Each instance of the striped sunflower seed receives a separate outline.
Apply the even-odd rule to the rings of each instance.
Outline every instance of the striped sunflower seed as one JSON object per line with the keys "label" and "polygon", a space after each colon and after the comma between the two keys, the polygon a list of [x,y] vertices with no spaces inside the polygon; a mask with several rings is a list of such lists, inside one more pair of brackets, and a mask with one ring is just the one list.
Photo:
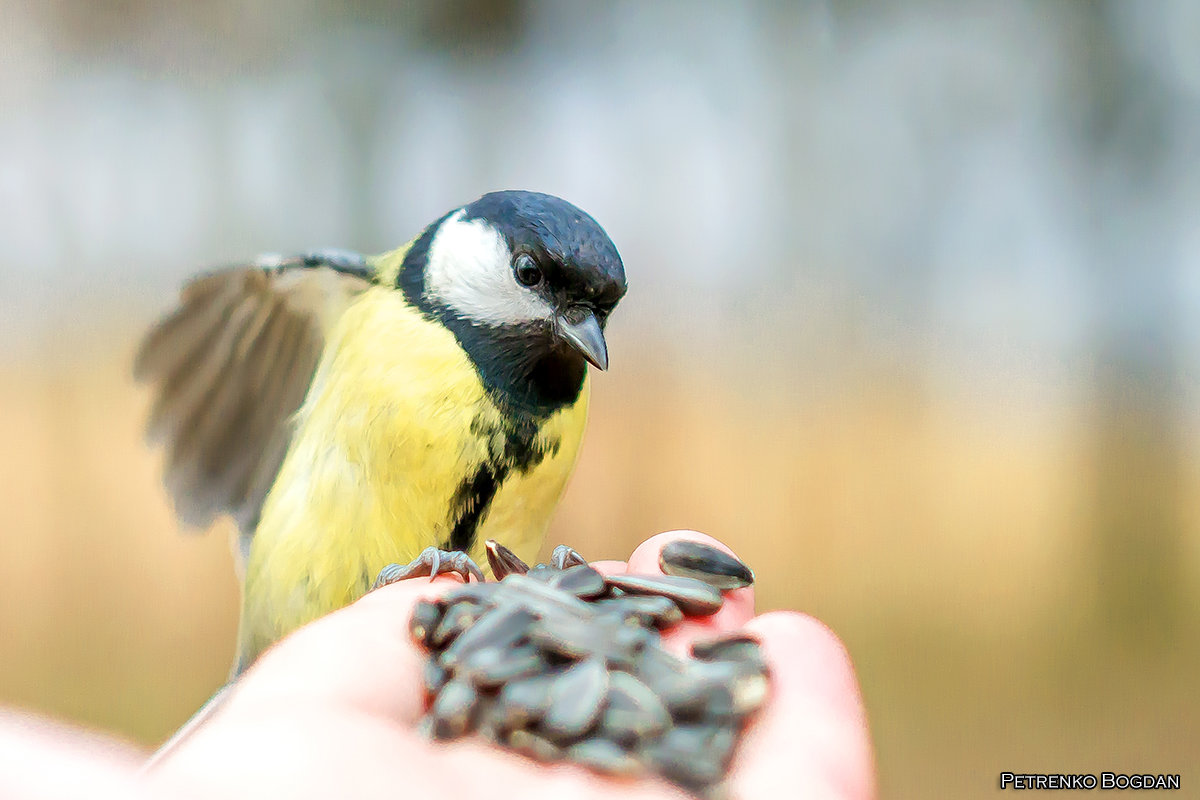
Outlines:
{"label": "striped sunflower seed", "polygon": [[433,721],[432,734],[435,738],[444,740],[462,736],[470,727],[471,717],[479,698],[474,688],[464,681],[458,680],[451,680],[443,686],[434,701],[431,711]]}
{"label": "striped sunflower seed", "polygon": [[603,735],[621,744],[632,745],[641,740],[661,734],[672,724],[672,719],[665,705],[651,689],[635,677],[626,672],[614,671],[609,676],[610,686],[606,704],[600,721],[600,730]]}
{"label": "striped sunflower seed", "polygon": [[430,646],[433,632],[437,627],[442,618],[443,610],[439,604],[429,601],[420,601],[415,606],[410,620],[409,629],[414,640],[423,645]]}
{"label": "striped sunflower seed", "polygon": [[526,574],[530,568],[511,550],[492,539],[485,541],[485,552],[494,578],[498,581],[510,574]]}
{"label": "striped sunflower seed", "polygon": [[762,653],[761,643],[756,639],[745,634],[735,633],[711,639],[694,641],[690,648],[692,656],[702,661],[735,661],[751,664],[766,670],[766,661]]}
{"label": "striped sunflower seed", "polygon": [[497,705],[505,716],[509,727],[514,728],[531,726],[539,722],[550,704],[552,698],[550,690],[557,678],[555,674],[542,673],[515,680],[505,684],[498,694]]}
{"label": "striped sunflower seed", "polygon": [[683,620],[683,614],[674,601],[667,597],[656,595],[627,595],[620,597],[603,599],[596,602],[596,611],[601,614],[614,616],[630,624],[666,628]]}
{"label": "striped sunflower seed", "polygon": [[573,666],[561,673],[550,689],[550,703],[539,725],[539,730],[551,740],[560,745],[570,744],[588,732],[598,717],[608,690],[608,671],[600,660],[588,659]]}
{"label": "striped sunflower seed", "polygon": [[503,686],[506,682],[535,675],[545,670],[547,664],[538,648],[527,643],[514,647],[489,646],[475,650],[464,657],[457,674],[480,688],[488,689]]}
{"label": "striped sunflower seed", "polygon": [[422,684],[426,693],[431,696],[435,695],[444,687],[450,676],[448,671],[441,665],[437,659],[428,659],[423,663],[422,674]]}
{"label": "striped sunflower seed", "polygon": [[743,673],[732,683],[733,707],[733,712],[736,717],[743,718],[757,711],[767,700],[769,693],[769,683],[767,674],[763,671],[754,673]]}
{"label": "striped sunflower seed", "polygon": [[690,789],[699,789],[718,782],[723,778],[729,755],[721,749],[725,740],[716,741],[718,728],[705,725],[675,726],[662,736],[648,743],[641,752],[663,775]]}
{"label": "striped sunflower seed", "polygon": [[664,693],[664,689],[674,684],[688,679],[688,671],[686,663],[680,658],[660,647],[645,648],[635,665],[635,676],[661,697]]}
{"label": "striped sunflower seed", "polygon": [[571,746],[566,752],[567,758],[575,763],[589,767],[599,772],[611,775],[626,777],[642,774],[645,770],[644,765],[637,758],[615,743],[604,739],[588,739]]}
{"label": "striped sunflower seed", "polygon": [[617,639],[621,626],[612,621],[596,619],[582,625],[579,619],[559,613],[545,615],[529,628],[530,641],[547,651],[574,661],[596,655],[603,655],[612,650],[628,650],[629,659],[635,655],[636,643],[627,636],[623,639]]}
{"label": "striped sunflower seed", "polygon": [[545,761],[566,761],[619,777],[653,771],[701,798],[723,798],[722,782],[746,719],[768,697],[767,666],[757,641],[745,635],[728,635],[694,643],[690,658],[680,658],[663,649],[657,629],[677,623],[685,615],[707,615],[720,608],[722,599],[711,575],[731,576],[737,569],[711,565],[728,555],[685,547],[664,551],[664,576],[602,576],[569,548],[557,548],[551,563],[528,568],[505,547],[488,542],[489,563],[500,582],[455,586],[437,601],[418,604],[409,623],[414,638],[432,651],[421,678],[432,704],[418,729],[436,739],[456,738],[473,731],[483,739]]}
{"label": "striped sunflower seed", "polygon": [[692,578],[676,577],[658,577],[638,575],[614,575],[605,577],[608,584],[631,594],[664,596],[674,601],[686,616],[707,616],[715,613],[722,607],[723,599],[720,592],[708,584]]}
{"label": "striped sunflower seed", "polygon": [[672,686],[667,695],[663,699],[676,721],[701,722],[709,719],[717,721],[733,720],[734,716],[734,705],[733,688],[721,683],[699,683],[685,681]]}
{"label": "striped sunflower seed", "polygon": [[590,599],[598,597],[606,593],[608,587],[603,575],[587,564],[582,564],[569,567],[550,579],[549,584],[555,588],[565,591],[582,599]]}
{"label": "striped sunflower seed", "polygon": [[484,609],[473,603],[459,602],[447,608],[440,621],[429,639],[431,645],[438,648],[445,647],[470,626],[482,615]]}
{"label": "striped sunflower seed", "polygon": [[564,753],[562,748],[542,735],[525,729],[517,729],[508,734],[507,743],[511,748],[536,760],[543,762],[554,762],[563,760]]}
{"label": "striped sunflower seed", "polygon": [[765,675],[753,666],[732,662],[693,662],[688,665],[684,679],[664,682],[660,685],[661,696],[673,715],[678,719],[693,721],[705,719],[737,722],[757,709],[766,700],[767,682]]}
{"label": "striped sunflower seed", "polygon": [[754,575],[747,565],[735,557],[715,547],[690,540],[674,540],[660,550],[659,566],[666,575],[698,579],[718,589],[729,590],[745,587],[753,583]]}
{"label": "striped sunflower seed", "polygon": [[579,619],[589,619],[593,613],[588,603],[568,593],[558,590],[535,578],[532,571],[525,575],[511,574],[498,584],[495,590],[495,603],[509,603],[523,607],[540,617],[565,612]]}
{"label": "striped sunflower seed", "polygon": [[477,736],[492,744],[503,745],[512,728],[507,724],[508,720],[504,717],[502,709],[490,698],[481,698],[480,708],[476,716],[474,731]]}
{"label": "striped sunflower seed", "polygon": [[536,617],[525,608],[514,607],[496,609],[482,615],[469,627],[462,631],[442,653],[441,660],[446,666],[453,666],[470,653],[477,652],[484,648],[503,650],[527,635],[529,629]]}
{"label": "striped sunflower seed", "polygon": [[531,579],[543,583],[549,583],[557,574],[559,570],[547,564],[538,564],[530,568],[526,575]]}

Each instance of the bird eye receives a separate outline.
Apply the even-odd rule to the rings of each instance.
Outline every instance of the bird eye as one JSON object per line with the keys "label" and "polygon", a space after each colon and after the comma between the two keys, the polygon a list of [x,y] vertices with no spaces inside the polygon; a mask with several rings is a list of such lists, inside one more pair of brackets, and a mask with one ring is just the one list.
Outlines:
{"label": "bird eye", "polygon": [[541,270],[530,255],[523,253],[516,257],[514,264],[514,272],[517,279],[520,283],[526,286],[531,287],[538,285],[543,280],[543,275]]}

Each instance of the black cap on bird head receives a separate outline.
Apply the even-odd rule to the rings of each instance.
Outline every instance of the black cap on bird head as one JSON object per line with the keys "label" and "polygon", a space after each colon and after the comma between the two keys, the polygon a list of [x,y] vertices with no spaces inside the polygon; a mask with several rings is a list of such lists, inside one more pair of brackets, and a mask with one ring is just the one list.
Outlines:
{"label": "black cap on bird head", "polygon": [[575,206],[553,195],[524,191],[493,192],[450,213],[429,227],[407,254],[398,281],[411,303],[442,320],[453,332],[474,363],[486,385],[508,403],[536,411],[550,411],[575,400],[582,386],[586,361],[603,370],[609,362],[604,332],[608,316],[627,290],[624,267],[613,242],[593,218]]}

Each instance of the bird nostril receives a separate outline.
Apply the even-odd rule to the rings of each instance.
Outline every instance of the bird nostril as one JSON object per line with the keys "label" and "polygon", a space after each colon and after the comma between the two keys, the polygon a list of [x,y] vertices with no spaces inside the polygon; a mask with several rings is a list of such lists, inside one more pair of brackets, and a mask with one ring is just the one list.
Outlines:
{"label": "bird nostril", "polygon": [[586,318],[594,313],[590,307],[585,305],[572,305],[564,310],[563,316],[569,323],[574,325],[582,323]]}

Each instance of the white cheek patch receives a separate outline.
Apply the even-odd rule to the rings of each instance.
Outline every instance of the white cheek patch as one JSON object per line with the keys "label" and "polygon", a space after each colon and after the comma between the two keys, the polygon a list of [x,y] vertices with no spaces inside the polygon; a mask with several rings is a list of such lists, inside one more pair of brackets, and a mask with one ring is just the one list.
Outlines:
{"label": "white cheek patch", "polygon": [[465,210],[460,210],[446,219],[436,233],[429,249],[425,278],[425,290],[440,302],[463,316],[480,323],[491,325],[517,324],[550,319],[554,313],[552,307],[535,293],[517,282],[511,266],[512,255],[502,235],[484,220],[464,220]]}

